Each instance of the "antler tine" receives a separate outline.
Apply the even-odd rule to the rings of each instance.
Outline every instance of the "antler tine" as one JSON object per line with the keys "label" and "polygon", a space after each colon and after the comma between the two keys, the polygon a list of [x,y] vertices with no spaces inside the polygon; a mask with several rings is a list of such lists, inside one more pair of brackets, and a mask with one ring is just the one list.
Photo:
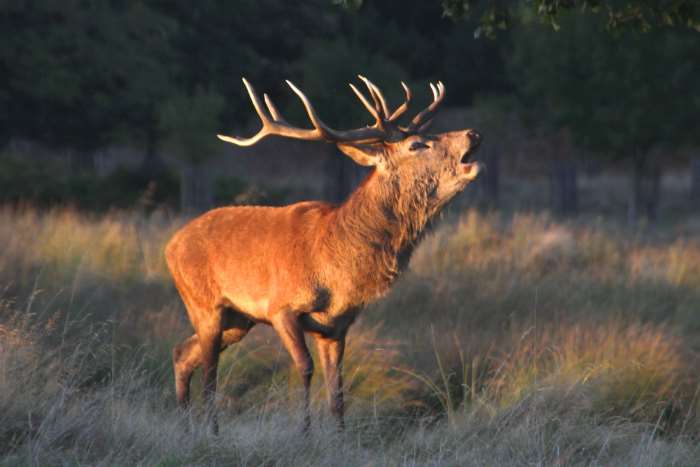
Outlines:
{"label": "antler tine", "polygon": [[384,117],[383,110],[380,102],[374,91],[372,86],[368,79],[361,75],[358,75],[358,78],[363,81],[367,88],[374,104],[374,108],[375,108],[378,114],[380,114],[380,118],[383,119]]}
{"label": "antler tine", "polygon": [[370,82],[379,100],[384,114],[384,118],[388,119],[390,115],[388,106],[386,100],[383,95],[379,87]]}
{"label": "antler tine", "polygon": [[403,104],[398,107],[388,119],[388,121],[392,122],[398,119],[408,108],[408,104],[410,103],[412,96],[411,92],[407,85],[402,81],[401,84],[405,92],[406,98]]}
{"label": "antler tine", "polygon": [[375,108],[369,103],[364,95],[351,83],[348,83],[350,87],[360,100],[365,107],[372,115],[376,119],[377,125],[381,125],[381,117],[378,112],[376,108]]}
{"label": "antler tine", "polygon": [[250,98],[257,113],[263,122],[263,123],[269,120],[267,115],[264,112],[262,105],[258,96],[255,92],[251,84],[244,78],[242,78],[243,83],[246,88]]}
{"label": "antler tine", "polygon": [[250,138],[239,138],[227,136],[219,134],[217,136],[220,140],[242,146],[251,146],[269,134],[270,134],[269,126],[270,122],[268,117],[263,110],[262,105],[259,98],[255,92],[251,84],[243,76],[242,81],[248,93],[252,103],[263,125],[261,129],[257,134]]}
{"label": "antler tine", "polygon": [[265,92],[263,95],[265,103],[274,121],[281,123],[286,123],[286,120],[282,117],[280,113],[269,97]]}
{"label": "antler tine", "polygon": [[433,101],[437,100],[438,96],[438,91],[436,87],[434,86],[432,82],[430,83],[429,84],[430,88],[433,94]]}
{"label": "antler tine", "polygon": [[432,120],[434,114],[437,108],[442,102],[444,99],[446,92],[444,84],[438,80],[437,87],[431,84],[430,85],[433,96],[433,100],[431,104],[417,115],[416,115],[407,129],[410,132],[420,132],[424,126],[429,125],[429,121]]}
{"label": "antler tine", "polygon": [[422,133],[426,131],[430,126],[433,122],[433,120],[435,119],[431,118],[424,123],[418,128],[417,133]]}
{"label": "antler tine", "polygon": [[325,124],[321,121],[312,105],[308,99],[303,92],[299,89],[289,80],[284,80],[287,84],[292,90],[298,96],[302,102],[306,110],[308,116],[316,130],[318,130],[323,137],[327,137],[328,135]]}
{"label": "antler tine", "polygon": [[388,107],[385,99],[379,88],[367,78],[361,75],[358,75],[358,78],[362,80],[368,88],[373,99],[376,107],[378,111],[382,112],[382,117],[387,120],[389,116]]}

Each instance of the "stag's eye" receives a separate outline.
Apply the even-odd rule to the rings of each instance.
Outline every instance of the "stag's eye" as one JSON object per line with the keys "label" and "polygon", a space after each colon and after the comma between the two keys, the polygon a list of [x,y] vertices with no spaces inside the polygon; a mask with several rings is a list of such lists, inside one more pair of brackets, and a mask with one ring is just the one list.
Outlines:
{"label": "stag's eye", "polygon": [[410,145],[409,150],[410,151],[416,151],[416,150],[429,148],[429,145],[419,141],[415,141]]}

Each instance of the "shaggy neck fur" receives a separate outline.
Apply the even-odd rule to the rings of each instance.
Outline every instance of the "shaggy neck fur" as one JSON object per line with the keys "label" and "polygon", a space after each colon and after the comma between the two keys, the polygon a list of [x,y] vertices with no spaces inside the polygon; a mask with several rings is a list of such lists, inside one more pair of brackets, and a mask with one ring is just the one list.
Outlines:
{"label": "shaggy neck fur", "polygon": [[335,212],[336,218],[327,238],[326,246],[334,246],[338,250],[332,252],[336,264],[353,277],[354,289],[364,291],[360,301],[368,302],[384,294],[396,277],[407,264],[411,253],[421,233],[429,220],[437,211],[432,195],[435,191],[436,180],[429,176],[418,176],[414,174],[384,173],[374,170],[358,188]]}

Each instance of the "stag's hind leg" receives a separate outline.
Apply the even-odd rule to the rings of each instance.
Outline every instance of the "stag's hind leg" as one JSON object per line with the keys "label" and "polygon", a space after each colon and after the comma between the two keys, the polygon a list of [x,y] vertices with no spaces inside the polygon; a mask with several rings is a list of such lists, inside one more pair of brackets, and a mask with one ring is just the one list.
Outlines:
{"label": "stag's hind leg", "polygon": [[181,343],[175,346],[172,353],[176,395],[178,405],[182,408],[188,408],[190,399],[190,384],[193,372],[201,363],[201,353],[199,347],[199,343],[196,335],[193,335]]}
{"label": "stag's hind leg", "polygon": [[[189,405],[190,393],[190,384],[193,372],[203,364],[202,353],[197,334],[194,334],[173,349],[173,361],[177,401],[180,406],[185,408]],[[224,312],[223,323],[223,332],[221,336],[221,343],[220,350],[223,351],[229,346],[238,342],[248,333],[255,323],[242,315],[228,310]]]}

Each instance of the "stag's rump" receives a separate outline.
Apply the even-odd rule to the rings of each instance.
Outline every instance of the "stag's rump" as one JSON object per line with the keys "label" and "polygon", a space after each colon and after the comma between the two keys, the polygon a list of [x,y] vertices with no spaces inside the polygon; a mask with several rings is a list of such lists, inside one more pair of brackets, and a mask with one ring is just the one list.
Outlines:
{"label": "stag's rump", "polygon": [[320,233],[325,230],[332,206],[319,202],[305,202],[283,207],[237,206],[212,210],[193,220],[178,231],[166,246],[165,256],[176,286],[189,310],[192,307],[210,309],[223,305],[232,307],[258,321],[267,321],[270,312],[280,308],[301,308],[315,297],[314,267],[315,259],[312,253]]}

